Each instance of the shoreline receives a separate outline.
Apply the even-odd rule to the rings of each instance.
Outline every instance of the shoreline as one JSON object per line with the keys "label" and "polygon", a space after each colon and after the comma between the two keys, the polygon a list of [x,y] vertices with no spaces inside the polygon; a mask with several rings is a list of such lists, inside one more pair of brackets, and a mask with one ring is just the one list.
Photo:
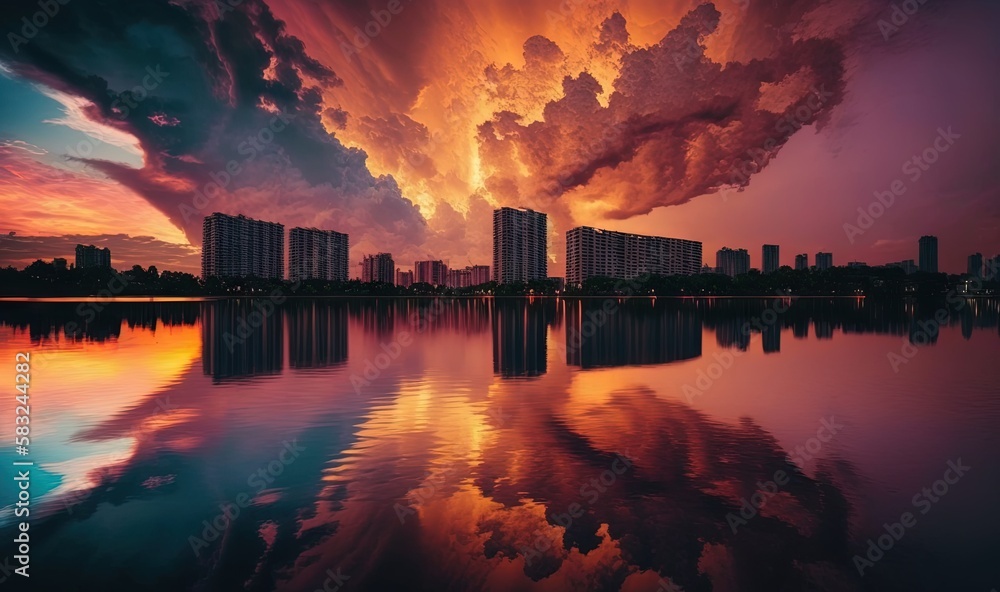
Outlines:
{"label": "shoreline", "polygon": [[[716,295],[683,296],[621,295],[610,294],[606,295],[296,295],[284,296],[286,300],[388,300],[469,300],[478,299],[501,300],[603,300],[607,299],[628,300],[777,300],[782,299],[805,300],[833,299],[842,300],[914,300],[945,299],[947,294],[918,296],[912,295],[893,296],[871,295]],[[114,296],[110,297],[94,296],[0,296],[0,303],[78,303],[101,302],[131,304],[140,303],[192,303],[231,300],[247,300],[270,299],[269,295],[265,293],[258,295],[192,296]],[[1000,299],[1000,294],[955,294],[962,299]]]}

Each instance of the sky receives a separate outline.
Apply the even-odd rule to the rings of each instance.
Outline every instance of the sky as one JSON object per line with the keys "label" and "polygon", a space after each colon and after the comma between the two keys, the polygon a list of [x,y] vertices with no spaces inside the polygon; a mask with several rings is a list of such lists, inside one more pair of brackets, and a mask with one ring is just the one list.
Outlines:
{"label": "sky", "polygon": [[492,261],[491,209],[501,206],[529,207],[549,214],[550,275],[564,274],[565,231],[579,225],[703,241],[708,264],[721,246],[749,249],[753,266],[761,266],[761,244],[779,244],[783,266],[800,253],[833,252],[835,265],[860,260],[874,265],[916,257],[921,235],[938,235],[942,271],[964,273],[968,254],[1000,255],[1000,38],[995,35],[1000,5],[984,0],[826,0],[720,0],[716,2],[645,0],[174,0],[69,2],[48,16],[34,0],[12,0],[0,7],[0,265],[23,266],[38,258],[71,257],[77,242],[110,247],[115,268],[139,265],[199,273],[202,218],[215,211],[350,233],[352,265],[368,253],[388,251],[405,270],[417,259],[443,259],[454,267]]}

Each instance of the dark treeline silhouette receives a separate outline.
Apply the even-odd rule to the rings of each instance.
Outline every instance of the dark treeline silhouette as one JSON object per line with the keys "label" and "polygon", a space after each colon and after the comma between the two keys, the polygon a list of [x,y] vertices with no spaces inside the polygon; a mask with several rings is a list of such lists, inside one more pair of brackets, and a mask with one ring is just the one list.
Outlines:
{"label": "dark treeline silhouette", "polygon": [[10,327],[16,332],[28,332],[33,343],[46,342],[52,340],[89,341],[101,342],[118,338],[123,324],[131,328],[139,327],[155,332],[159,326],[193,325],[199,321],[199,304],[187,302],[145,302],[141,303],[94,302],[65,303],[7,302],[0,306],[0,327]]}
{"label": "dark treeline silhouette", "polygon": [[[187,273],[165,271],[161,273],[154,266],[144,269],[138,265],[120,273],[110,269],[61,269],[48,262],[36,261],[24,269],[0,268],[0,295],[31,297],[159,295],[166,296],[254,296],[280,293],[284,297],[338,296],[470,296],[489,295],[501,297],[543,295],[584,296],[628,295],[637,296],[771,296],[779,294],[831,296],[935,296],[954,291],[961,293],[966,289],[970,276],[924,273],[906,274],[899,268],[834,268],[826,270],[794,270],[786,266],[774,273],[762,274],[757,270],[735,277],[718,274],[661,276],[647,275],[627,280],[598,277],[589,278],[582,285],[560,288],[558,281],[548,280],[498,285],[494,282],[471,287],[455,288],[419,283],[405,288],[386,283],[336,282],[313,280],[298,282],[251,277],[237,278],[210,278],[206,281]],[[989,274],[990,281],[976,280],[971,288],[985,295],[1000,293],[1000,287],[995,274]]]}
{"label": "dark treeline silhouette", "polygon": [[[942,273],[918,273],[907,275],[902,269],[865,267],[859,268],[838,267],[825,270],[795,270],[786,266],[773,273],[763,274],[756,270],[734,277],[718,274],[660,276],[652,275],[626,280],[599,277],[589,278],[578,288],[568,287],[566,295],[595,296],[607,295],[710,296],[716,295],[749,296],[772,296],[780,294],[807,296],[884,296],[891,297],[944,295],[951,290],[962,291],[969,276],[963,275],[949,275]],[[1000,283],[994,279],[980,282],[976,285],[983,294],[1000,294]]]}

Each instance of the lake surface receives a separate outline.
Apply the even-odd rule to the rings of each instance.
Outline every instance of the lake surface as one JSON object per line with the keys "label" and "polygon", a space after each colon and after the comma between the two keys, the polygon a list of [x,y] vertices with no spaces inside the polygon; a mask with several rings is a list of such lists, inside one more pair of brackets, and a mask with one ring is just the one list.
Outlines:
{"label": "lake surface", "polygon": [[[13,383],[15,352],[31,352],[31,590],[362,590],[885,591],[982,591],[1000,588],[1000,333],[998,300],[922,303],[846,299],[460,300],[328,300],[123,303],[0,303],[0,356]],[[16,481],[5,475],[0,484],[0,558],[14,554]],[[11,443],[0,450],[0,466],[19,460]]]}

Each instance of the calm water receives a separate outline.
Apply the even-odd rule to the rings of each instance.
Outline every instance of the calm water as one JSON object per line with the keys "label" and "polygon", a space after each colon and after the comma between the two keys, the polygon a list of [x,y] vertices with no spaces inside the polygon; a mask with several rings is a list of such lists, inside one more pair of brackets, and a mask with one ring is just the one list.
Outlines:
{"label": "calm water", "polygon": [[[911,304],[837,300],[498,301],[297,300],[275,310],[246,301],[94,304],[0,303],[0,356],[12,378],[15,352],[32,352],[31,589],[50,590],[447,590],[797,591],[802,590],[989,591],[1000,586],[1000,429],[1000,303],[982,299],[953,310],[941,326],[932,320],[945,303]],[[14,482],[6,475],[0,483],[3,554],[12,555]],[[17,459],[11,443],[0,451],[2,467]],[[869,541],[881,537],[888,551],[871,551]]]}

